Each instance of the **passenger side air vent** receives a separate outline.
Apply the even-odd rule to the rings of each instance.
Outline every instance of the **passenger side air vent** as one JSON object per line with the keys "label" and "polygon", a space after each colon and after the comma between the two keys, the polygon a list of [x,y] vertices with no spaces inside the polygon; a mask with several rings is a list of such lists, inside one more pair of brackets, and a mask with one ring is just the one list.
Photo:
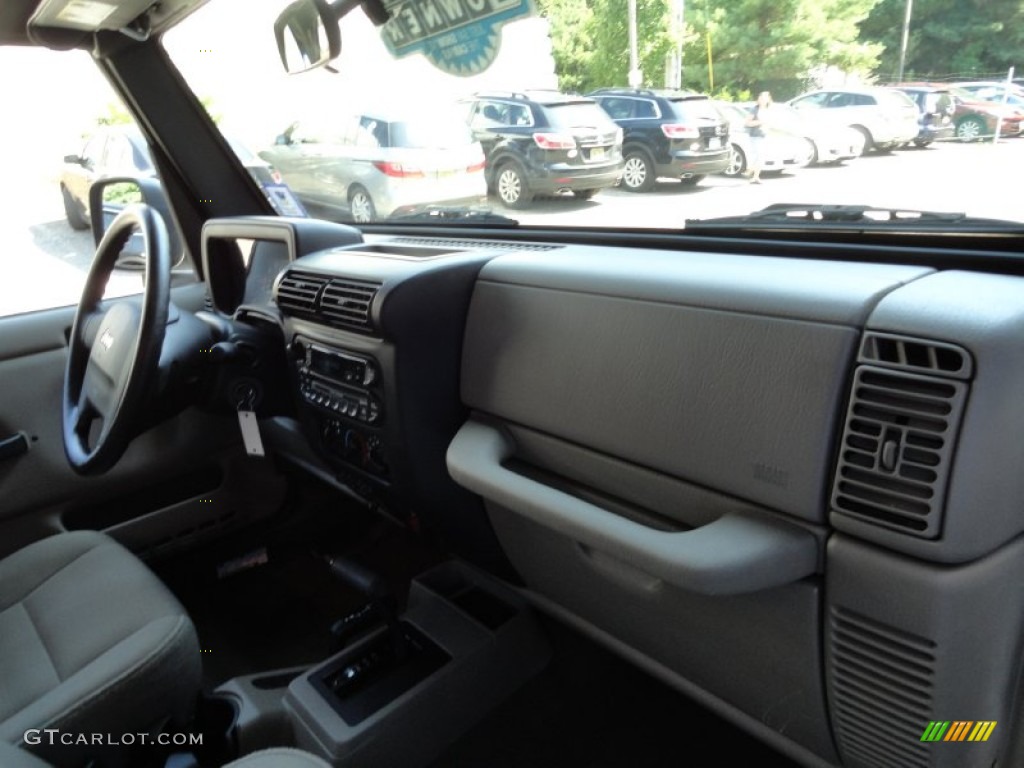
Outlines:
{"label": "passenger side air vent", "polygon": [[868,765],[880,768],[926,768],[932,764],[927,746],[920,741],[922,730],[934,718],[933,694],[936,671],[936,645],[932,641],[909,634],[841,608],[833,608],[830,619],[828,672],[837,740],[844,764]]}
{"label": "passenger side air vent", "polygon": [[907,373],[862,365],[856,369],[832,497],[832,509],[839,514],[923,538],[935,538],[939,535],[946,488],[962,413],[969,387],[966,382]]}
{"label": "passenger side air vent", "polygon": [[293,271],[285,274],[278,285],[275,298],[279,307],[287,314],[314,318],[318,299],[323,288],[329,280],[328,276]]}
{"label": "passenger side air vent", "polygon": [[372,302],[381,284],[376,282],[334,278],[328,283],[323,292],[320,304],[320,314],[327,324],[337,327],[364,331],[372,329],[371,312]]}
{"label": "passenger side air vent", "polygon": [[301,317],[335,327],[366,332],[373,329],[371,314],[372,302],[381,286],[379,282],[347,278],[335,278],[308,272],[290,271],[281,278],[276,291],[276,303],[286,315]]}
{"label": "passenger side air vent", "polygon": [[972,376],[972,361],[970,355],[963,349],[954,345],[939,342],[925,341],[895,335],[869,332],[864,335],[859,358],[859,362],[898,368],[910,371],[967,379]]}

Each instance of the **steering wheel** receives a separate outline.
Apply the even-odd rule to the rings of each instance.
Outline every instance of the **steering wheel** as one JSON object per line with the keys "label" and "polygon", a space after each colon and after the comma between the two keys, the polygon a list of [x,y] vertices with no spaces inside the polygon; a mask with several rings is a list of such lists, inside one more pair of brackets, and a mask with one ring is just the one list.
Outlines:
{"label": "steering wheel", "polygon": [[[70,467],[79,474],[90,475],[105,472],[119,460],[144,423],[147,398],[156,380],[167,325],[170,299],[170,249],[167,229],[159,213],[148,205],[128,204],[115,218],[99,244],[78,305],[70,335],[62,399],[63,444]],[[103,294],[120,252],[136,228],[141,235],[145,257],[145,288],[140,302],[136,297],[101,306]]]}

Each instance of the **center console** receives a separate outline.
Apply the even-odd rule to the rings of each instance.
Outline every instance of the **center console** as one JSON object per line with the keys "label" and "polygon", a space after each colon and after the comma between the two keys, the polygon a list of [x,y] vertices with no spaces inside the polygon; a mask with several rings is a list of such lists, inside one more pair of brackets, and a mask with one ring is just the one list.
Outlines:
{"label": "center console", "polygon": [[377,622],[324,662],[312,668],[281,670],[229,681],[216,694],[234,704],[236,713],[232,739],[242,752],[268,746],[267,733],[279,743],[284,739],[339,766],[416,768],[430,763],[439,753],[546,665],[551,652],[530,607],[523,598],[499,581],[455,560],[436,567],[413,581],[406,610],[395,622]]}

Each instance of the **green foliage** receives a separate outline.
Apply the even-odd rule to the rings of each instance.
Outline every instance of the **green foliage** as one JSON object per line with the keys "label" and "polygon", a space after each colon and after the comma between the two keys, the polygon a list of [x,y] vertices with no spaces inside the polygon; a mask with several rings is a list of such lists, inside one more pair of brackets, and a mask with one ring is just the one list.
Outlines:
{"label": "green foliage", "polygon": [[[629,38],[626,0],[537,0],[541,13],[550,21],[553,53],[559,78],[559,87],[565,92],[584,92],[606,86],[623,86],[627,84],[629,67]],[[637,0],[638,52],[645,85],[661,86],[664,81],[666,55],[673,49],[667,0]]]}
{"label": "green foliage", "polygon": [[138,185],[132,182],[124,182],[106,185],[103,190],[103,200],[107,203],[120,204],[124,205],[143,202],[142,194]]}
{"label": "green foliage", "polygon": [[97,117],[97,124],[102,126],[121,125],[128,125],[133,123],[134,121],[131,115],[119,101],[110,101],[105,106],[105,113]]}
{"label": "green foliage", "polygon": [[559,89],[565,92],[582,92],[588,89],[591,60],[594,52],[590,37],[593,14],[588,0],[537,0],[541,15],[549,20],[553,54],[559,79]]}
{"label": "green foliage", "polygon": [[[866,74],[872,70],[882,49],[881,44],[860,42],[858,23],[865,19],[877,0],[723,0],[688,0],[686,8],[687,39],[684,60],[684,76],[687,86],[700,90],[712,88],[712,73],[715,89],[722,83],[731,89],[784,91],[775,93],[776,98],[785,98],[802,89],[813,71],[831,67]],[[707,47],[709,35],[711,40],[711,65],[709,69]]]}
{"label": "green foliage", "polygon": [[[1024,47],[1024,4],[1019,0],[921,0],[913,4],[905,72],[915,79],[931,79],[950,75],[977,76],[1005,73],[1011,65],[1021,66],[1020,52]],[[880,0],[867,19],[860,24],[862,38],[884,45],[878,73],[884,78],[894,78],[897,73],[906,0]]]}

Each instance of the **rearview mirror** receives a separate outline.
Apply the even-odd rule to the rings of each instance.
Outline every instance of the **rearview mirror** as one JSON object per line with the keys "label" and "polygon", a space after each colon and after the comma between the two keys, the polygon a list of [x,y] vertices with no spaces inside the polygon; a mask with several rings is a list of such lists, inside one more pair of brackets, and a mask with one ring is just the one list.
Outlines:
{"label": "rearview mirror", "polygon": [[324,65],[339,55],[341,51],[341,37],[337,19],[325,0],[296,0],[279,15],[274,25],[275,35],[283,66],[290,75],[311,70]]}

